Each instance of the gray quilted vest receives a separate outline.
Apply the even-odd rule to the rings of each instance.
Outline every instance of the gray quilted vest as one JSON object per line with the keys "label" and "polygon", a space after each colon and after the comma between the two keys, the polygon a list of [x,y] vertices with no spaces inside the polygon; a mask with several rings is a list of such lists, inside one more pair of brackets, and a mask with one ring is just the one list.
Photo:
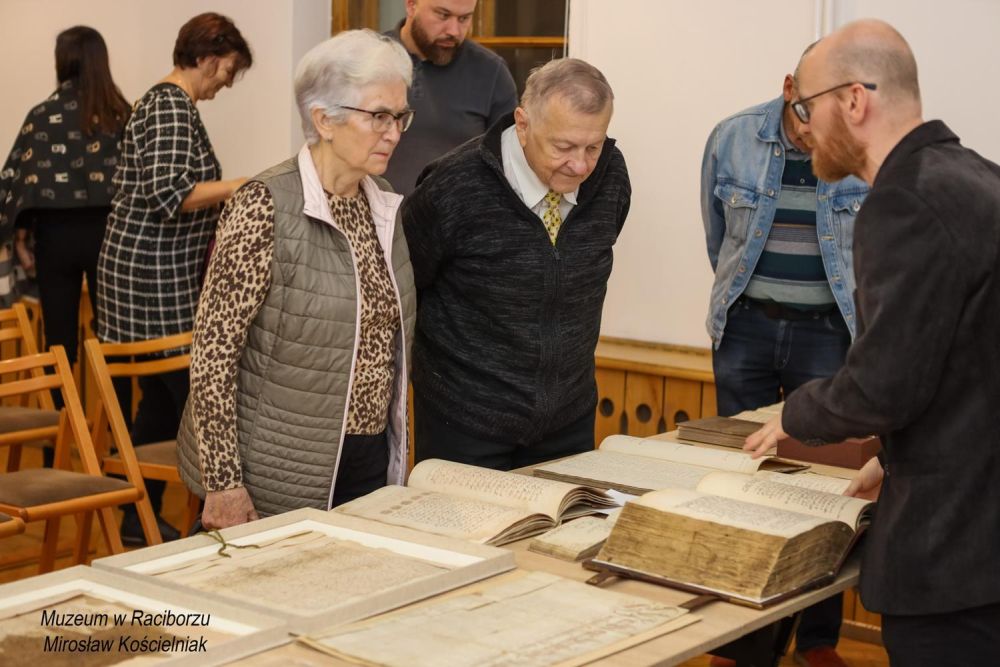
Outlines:
{"label": "gray quilted vest", "polygon": [[[250,328],[239,364],[236,397],[238,446],[244,483],[261,517],[304,507],[329,510],[344,428],[355,349],[358,313],[357,286],[351,249],[344,235],[326,223],[303,214],[304,194],[296,157],[255,177],[269,188],[275,204],[274,254],[270,292]],[[406,469],[407,427],[406,401],[409,348],[413,335],[416,303],[415,284],[398,210],[393,225],[391,260],[402,313],[401,335],[397,333],[396,380],[389,408],[387,432],[390,451],[387,483],[402,484]],[[203,498],[197,440],[192,425],[189,399],[178,435],[178,458],[181,477],[189,488]],[[385,180],[375,179],[382,190],[391,190]],[[372,201],[372,212],[378,222],[378,206]]]}

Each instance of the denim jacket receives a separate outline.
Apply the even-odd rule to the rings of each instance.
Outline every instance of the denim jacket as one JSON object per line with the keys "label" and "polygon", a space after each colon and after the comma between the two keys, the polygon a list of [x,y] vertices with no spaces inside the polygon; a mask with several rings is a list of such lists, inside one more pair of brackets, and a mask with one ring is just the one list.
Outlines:
{"label": "denim jacket", "polygon": [[[780,127],[785,100],[780,97],[769,102],[747,109],[720,122],[709,137],[702,164],[701,207],[709,258],[715,275],[706,327],[716,349],[720,345],[725,327],[728,309],[745,290],[765,246],[777,206],[785,158]],[[869,189],[864,182],[852,176],[832,184],[819,181],[817,188],[817,231],[823,264],[836,303],[853,337],[855,333],[854,278],[852,252],[854,219]]]}

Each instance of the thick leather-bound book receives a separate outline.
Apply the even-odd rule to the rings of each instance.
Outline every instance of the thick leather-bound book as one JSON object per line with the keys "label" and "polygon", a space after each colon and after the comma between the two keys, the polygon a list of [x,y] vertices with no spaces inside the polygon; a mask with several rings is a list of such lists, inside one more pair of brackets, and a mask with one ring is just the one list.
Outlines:
{"label": "thick leather-bound book", "polygon": [[715,473],[695,490],[669,489],[650,493],[626,504],[598,556],[584,565],[590,569],[712,595],[744,605],[765,607],[833,579],[860,533],[869,524],[872,502],[785,484],[774,480],[730,473]]}
{"label": "thick leather-bound book", "polygon": [[731,447],[739,449],[743,447],[746,437],[760,429],[763,424],[736,418],[715,416],[678,423],[678,437],[683,440]]}

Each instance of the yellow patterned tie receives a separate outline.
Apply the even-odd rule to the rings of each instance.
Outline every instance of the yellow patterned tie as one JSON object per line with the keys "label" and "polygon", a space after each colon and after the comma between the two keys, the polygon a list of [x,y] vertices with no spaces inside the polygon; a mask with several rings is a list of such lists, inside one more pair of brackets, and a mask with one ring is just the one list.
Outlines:
{"label": "yellow patterned tie", "polygon": [[562,198],[561,194],[550,190],[546,195],[544,199],[547,206],[543,215],[542,219],[551,241],[554,246],[562,221],[559,206]]}

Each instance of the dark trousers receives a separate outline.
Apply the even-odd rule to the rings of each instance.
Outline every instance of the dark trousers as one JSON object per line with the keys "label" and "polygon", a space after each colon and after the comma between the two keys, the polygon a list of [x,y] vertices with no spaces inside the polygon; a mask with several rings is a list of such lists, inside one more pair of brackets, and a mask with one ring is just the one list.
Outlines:
{"label": "dark trousers", "polygon": [[500,470],[508,470],[528,466],[594,449],[594,429],[595,411],[588,411],[585,416],[561,429],[540,435],[536,441],[524,446],[513,443],[483,439],[466,433],[450,420],[430,411],[421,401],[419,392],[414,393],[415,458],[417,462],[432,458],[437,458]]}
{"label": "dark trousers", "polygon": [[[838,310],[804,320],[772,319],[760,308],[742,299],[730,309],[721,346],[713,352],[718,414],[725,416],[775,403],[812,379],[828,377],[836,373],[843,364],[851,340],[849,331]],[[836,595],[803,610],[796,636],[796,649],[802,651],[821,646],[837,646],[842,618],[843,595]]]}
{"label": "dark trousers", "polygon": [[376,435],[359,435],[349,434],[345,435],[336,476],[332,506],[335,507],[370,493],[386,485],[389,459],[388,443],[385,431]]}
{"label": "dark trousers", "polygon": [[975,665],[1000,665],[1000,603],[987,606],[941,614],[910,616],[882,615],[882,632],[883,642],[893,667],[961,667]]}
{"label": "dark trousers", "polygon": [[[137,447],[142,445],[176,439],[181,417],[189,392],[189,373],[187,368],[167,373],[139,378],[138,382],[142,395],[130,429],[133,445]],[[162,499],[166,483],[160,480],[145,480],[146,487],[154,513],[159,515],[162,507]],[[119,402],[127,420],[131,410],[132,398],[131,385],[126,382],[116,382],[115,387]],[[122,506],[127,513],[136,512],[133,504]]]}
{"label": "dark trousers", "polygon": [[96,269],[109,211],[107,207],[55,210],[36,210],[34,217],[35,257],[46,344],[64,346],[71,365],[77,359],[79,326],[78,317],[83,277],[86,276],[95,315],[98,311],[96,301]]}
{"label": "dark trousers", "polygon": [[[71,365],[76,361],[78,352],[79,313],[83,276],[86,276],[95,316],[97,312],[96,295],[96,268],[110,207],[90,207],[71,209],[36,209],[29,212],[34,238],[34,251],[46,346],[63,345]],[[54,450],[47,446],[43,451],[44,466],[53,467]],[[61,392],[53,390],[52,395],[56,410],[65,406]]]}

